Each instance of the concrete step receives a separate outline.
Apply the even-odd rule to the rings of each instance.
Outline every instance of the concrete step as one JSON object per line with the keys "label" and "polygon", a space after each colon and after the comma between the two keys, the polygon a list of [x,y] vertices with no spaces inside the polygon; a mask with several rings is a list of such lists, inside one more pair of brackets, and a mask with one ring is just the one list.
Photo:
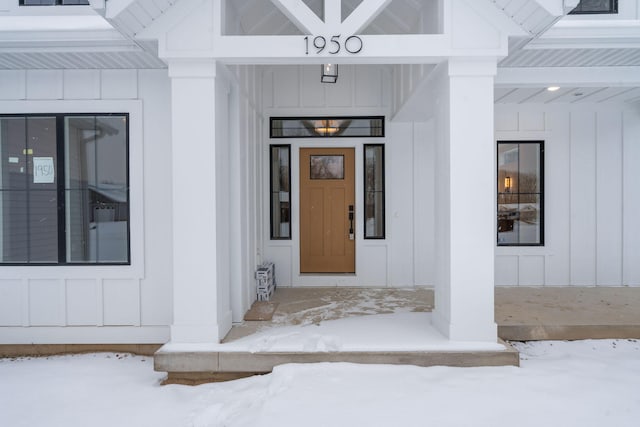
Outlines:
{"label": "concrete step", "polygon": [[367,364],[390,364],[423,366],[450,366],[465,367],[488,366],[519,366],[519,352],[503,342],[504,350],[486,351],[367,351],[323,352],[260,352],[254,353],[243,351],[180,351],[160,349],[154,356],[154,370],[169,373],[165,383],[196,384],[237,379],[253,375],[269,373],[277,365],[289,363],[306,363],[341,362]]}

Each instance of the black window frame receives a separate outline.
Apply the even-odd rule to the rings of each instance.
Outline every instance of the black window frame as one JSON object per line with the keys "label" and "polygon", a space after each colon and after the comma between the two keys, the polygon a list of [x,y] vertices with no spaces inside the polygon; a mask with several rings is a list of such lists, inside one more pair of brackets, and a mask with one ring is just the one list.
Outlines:
{"label": "black window frame", "polygon": [[[363,184],[364,182],[363,194],[364,198],[363,203],[363,238],[367,240],[382,240],[386,239],[386,161],[385,144],[379,143],[374,144],[363,144]],[[382,195],[382,216],[381,220],[382,226],[382,236],[367,236],[366,221],[367,221],[366,202],[368,192],[366,187],[367,179],[366,154],[368,147],[380,147],[382,152],[382,190],[380,191]]]}
{"label": "black window frame", "polygon": [[[99,266],[126,266],[131,265],[131,205],[130,190],[131,184],[130,167],[130,114],[126,112],[113,112],[109,113],[97,112],[83,113],[46,113],[0,114],[0,119],[7,118],[21,118],[44,117],[55,118],[56,128],[56,183],[58,218],[58,262],[4,262],[0,260],[0,266],[22,266],[26,267],[53,266]],[[126,133],[125,137],[126,151],[126,174],[127,184],[126,188],[127,204],[127,261],[117,262],[68,262],[66,258],[67,246],[66,223],[67,212],[66,205],[66,184],[65,121],[66,117],[126,117]],[[0,221],[5,220],[0,217]]]}
{"label": "black window frame", "polygon": [[[282,117],[270,117],[269,134],[271,139],[310,138],[308,139],[323,138],[385,138],[385,116],[284,116]],[[274,120],[296,120],[300,121],[339,120],[381,120],[380,135],[343,135],[339,134],[335,135],[323,135],[317,134],[284,136],[274,134]]]}
{"label": "black window frame", "polygon": [[32,7],[60,6],[90,6],[89,0],[73,0],[68,3],[66,2],[70,0],[50,0],[49,3],[29,3],[25,0],[19,0],[19,6]]}
{"label": "black window frame", "polygon": [[[269,216],[270,220],[270,240],[292,240],[292,230],[291,213],[292,206],[291,171],[291,153],[292,149],[290,144],[269,144],[269,159],[270,163],[269,170],[269,184],[270,212]],[[273,148],[288,148],[288,164],[289,166],[288,171],[289,193],[289,230],[288,237],[274,236],[274,226],[273,219],[274,205],[273,196],[274,192],[273,183]]]}
{"label": "black window frame", "polygon": [[583,10],[582,0],[578,4],[568,15],[582,15],[605,14],[618,14],[618,0],[608,0],[608,4],[607,6],[597,10]]}
{"label": "black window frame", "polygon": [[[498,140],[496,146],[496,224],[496,245],[499,247],[543,247],[545,244],[545,195],[545,140]],[[503,243],[499,242],[499,203],[501,194],[537,194],[539,198],[540,209],[539,213],[540,217],[540,228],[539,243]],[[523,193],[519,192],[515,193],[507,192],[502,193],[499,191],[500,183],[500,178],[499,174],[500,168],[499,150],[498,147],[502,144],[531,145],[536,144],[539,146],[539,162],[540,160],[539,181],[540,188],[538,193]],[[518,164],[518,175],[520,172],[520,167]]]}

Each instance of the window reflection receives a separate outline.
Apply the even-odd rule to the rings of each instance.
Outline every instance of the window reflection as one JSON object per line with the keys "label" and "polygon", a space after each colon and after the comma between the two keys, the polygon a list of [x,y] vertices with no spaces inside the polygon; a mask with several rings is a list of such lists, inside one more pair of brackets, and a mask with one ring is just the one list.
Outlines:
{"label": "window reflection", "polygon": [[497,219],[498,245],[543,245],[543,190],[542,186],[543,166],[543,141],[532,142],[498,142],[498,170],[497,181],[498,187],[497,210]]}
{"label": "window reflection", "polygon": [[65,190],[67,209],[67,257],[69,262],[124,262],[128,260],[128,226],[129,220],[127,162],[126,118],[122,116],[80,116],[66,118],[65,123],[67,165]]}
{"label": "window reflection", "polygon": [[385,212],[384,161],[384,146],[380,144],[364,146],[365,164],[365,239],[385,239]]}
{"label": "window reflection", "polygon": [[290,146],[286,145],[272,145],[271,149],[270,162],[271,182],[271,239],[291,239],[290,209]]}

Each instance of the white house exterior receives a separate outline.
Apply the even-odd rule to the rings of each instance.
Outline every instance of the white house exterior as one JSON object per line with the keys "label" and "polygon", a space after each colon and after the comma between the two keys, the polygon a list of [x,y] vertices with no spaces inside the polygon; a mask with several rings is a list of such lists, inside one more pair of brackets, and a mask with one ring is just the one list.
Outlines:
{"label": "white house exterior", "polygon": [[[274,262],[278,286],[434,287],[435,293],[434,327],[453,341],[495,342],[494,286],[640,286],[640,84],[640,0],[618,0],[616,14],[568,15],[578,0],[233,0],[90,0],[91,6],[23,6],[16,0],[0,0],[0,121],[6,130],[22,119],[26,145],[12,154],[7,147],[20,130],[0,132],[2,153],[0,211],[0,344],[218,343],[256,300],[255,270],[263,262]],[[308,153],[323,162],[335,152],[353,156],[352,182],[353,230],[342,243],[352,245],[353,267],[344,270],[304,267],[307,208],[301,201],[315,190],[303,182]],[[285,131],[270,129],[290,117],[304,124],[335,120],[325,127],[347,125],[362,117],[382,119],[384,130],[347,138],[337,135],[283,138]],[[54,154],[39,154],[30,144],[30,123],[49,117],[57,126],[51,142]],[[76,160],[86,169],[85,220],[77,219],[72,176]],[[289,155],[287,188],[273,188],[272,152]],[[57,221],[34,208],[38,186],[57,197]],[[535,192],[524,197],[526,150],[536,153]],[[49,220],[52,258],[33,256],[45,233],[39,226]],[[320,83],[321,64],[339,64],[337,83]],[[120,154],[96,154],[105,134],[119,141]],[[385,166],[373,174],[375,189],[365,186],[369,153]],[[72,131],[93,139],[80,151],[86,159],[75,159]],[[100,215],[117,203],[126,212],[106,219]],[[27,198],[25,212],[12,210],[19,194]],[[9,184],[9,172],[25,177],[26,184]],[[120,131],[104,129],[115,119],[127,123]],[[116,177],[102,172],[125,164],[127,169]],[[18,238],[24,239],[27,255],[15,255]],[[522,173],[522,191],[511,182]],[[75,255],[74,241],[87,245]],[[504,165],[515,161],[522,171]]]}

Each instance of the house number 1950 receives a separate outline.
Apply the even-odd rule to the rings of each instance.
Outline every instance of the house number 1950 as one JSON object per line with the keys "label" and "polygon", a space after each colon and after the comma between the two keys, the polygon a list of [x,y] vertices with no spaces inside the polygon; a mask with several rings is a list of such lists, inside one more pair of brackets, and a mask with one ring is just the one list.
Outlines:
{"label": "house number 1950", "polygon": [[334,55],[339,53],[344,48],[349,54],[357,54],[363,49],[363,43],[361,38],[357,36],[349,36],[342,44],[341,35],[334,35],[328,40],[323,36],[317,36],[310,39],[309,35],[304,37],[305,45],[305,54],[308,55],[310,47],[316,50],[315,54],[321,54],[326,48],[328,53]]}

